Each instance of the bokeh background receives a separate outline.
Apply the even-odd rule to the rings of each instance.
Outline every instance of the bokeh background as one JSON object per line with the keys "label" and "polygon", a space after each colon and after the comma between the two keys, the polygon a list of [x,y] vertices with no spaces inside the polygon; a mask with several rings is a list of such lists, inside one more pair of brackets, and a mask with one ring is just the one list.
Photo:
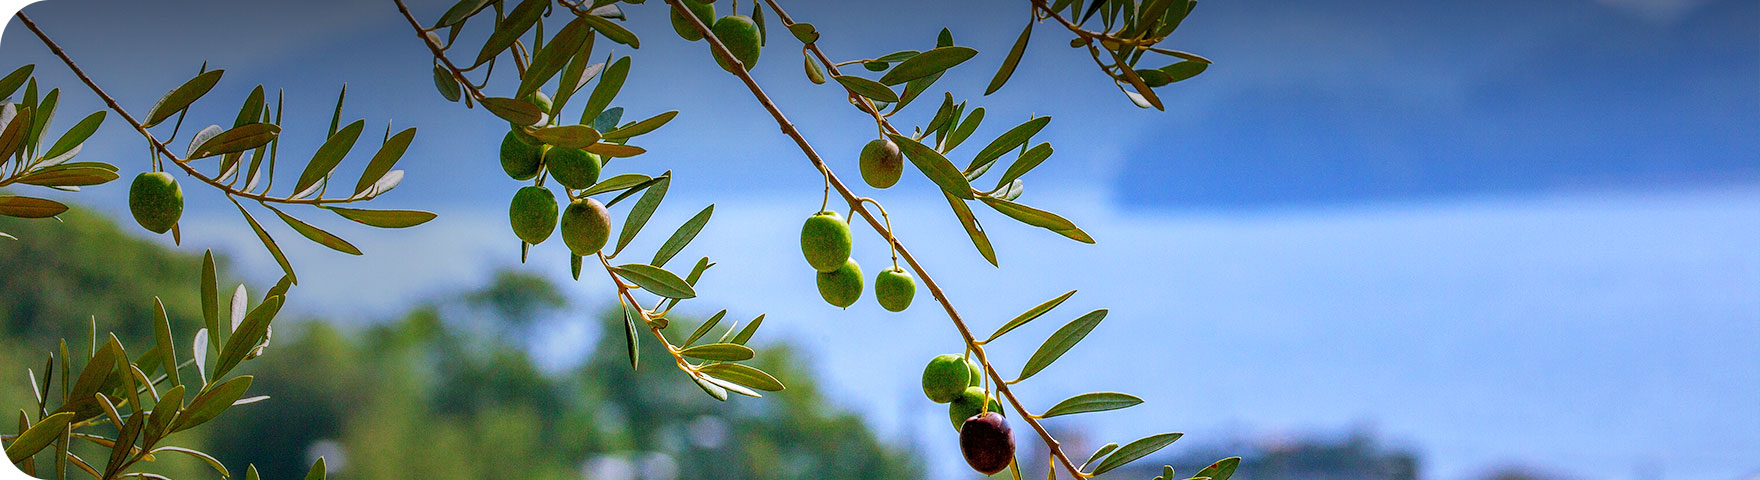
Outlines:
{"label": "bokeh background", "polygon": [[[887,204],[899,231],[980,331],[1067,289],[1081,289],[1063,308],[991,348],[1000,365],[1018,366],[1059,322],[1095,308],[1111,308],[1107,321],[1063,360],[1018,389],[1037,409],[1082,391],[1120,390],[1144,397],[1145,406],[1048,422],[1079,452],[1165,430],[1188,434],[1151,461],[1192,467],[1229,454],[1248,457],[1240,478],[1426,478],[1752,479],[1760,475],[1760,3],[1749,0],[1589,0],[1466,2],[1240,0],[1203,2],[1168,44],[1217,61],[1206,74],[1161,90],[1167,113],[1135,109],[1056,28],[1039,29],[1013,81],[994,96],[978,96],[1028,14],[1025,1],[790,2],[790,15],[818,25],[825,50],[841,61],[929,47],[942,27],[983,53],[936,85],[987,109],[984,139],[1034,114],[1054,117],[1042,135],[1058,152],[1027,178],[1023,202],[1064,213],[1100,241],[1091,247],[981,211],[1002,263],[994,269],[977,256],[931,183],[913,172],[895,189],[870,193]],[[951,324],[922,296],[913,310],[890,315],[867,298],[845,312],[820,302],[794,238],[821,195],[818,177],[739,83],[715,67],[704,47],[672,35],[660,2],[625,9],[643,42],[617,103],[634,119],[677,108],[679,117],[641,143],[650,153],[612,166],[617,171],[675,171],[673,189],[650,229],[665,230],[712,202],[717,215],[685,256],[716,259],[690,312],[769,317],[757,343],[774,349],[793,389],[778,398],[716,404],[673,372],[620,364],[620,339],[601,334],[612,291],[597,279],[570,281],[561,242],[542,244],[523,265],[504,215],[514,188],[494,160],[504,122],[445,101],[433,91],[428,54],[388,0],[283,2],[48,0],[25,10],[136,115],[207,62],[228,72],[191,119],[232,119],[232,108],[258,83],[287,92],[283,152],[315,150],[341,84],[349,84],[345,117],[419,127],[402,187],[374,205],[434,210],[440,218],[415,230],[368,231],[331,216],[305,215],[367,251],[350,258],[275,229],[302,277],[258,386],[276,399],[198,439],[234,462],[254,462],[285,478],[322,453],[341,478],[965,478],[944,408],[921,398],[917,373],[930,356],[961,350]],[[219,194],[187,185],[182,246],[148,235],[127,219],[125,181],[54,197],[79,205],[64,223],[0,221],[20,242],[0,242],[0,408],[28,399],[22,372],[61,336],[79,338],[90,315],[104,328],[139,330],[152,294],[172,298],[173,316],[194,324],[195,254],[214,248],[231,280],[266,289],[280,270]],[[806,82],[792,40],[776,33],[753,74],[847,180],[873,127],[835,89]],[[36,63],[39,80],[64,89],[61,123],[103,107],[15,20],[0,39],[0,67]],[[124,180],[148,166],[143,142],[113,115],[80,155],[122,166]],[[866,266],[887,262],[880,238],[858,231],[855,257]],[[414,1],[419,19],[435,19],[451,2]],[[900,115],[905,125],[925,121],[935,106],[931,100]],[[631,248],[651,251],[665,235],[650,232]]]}

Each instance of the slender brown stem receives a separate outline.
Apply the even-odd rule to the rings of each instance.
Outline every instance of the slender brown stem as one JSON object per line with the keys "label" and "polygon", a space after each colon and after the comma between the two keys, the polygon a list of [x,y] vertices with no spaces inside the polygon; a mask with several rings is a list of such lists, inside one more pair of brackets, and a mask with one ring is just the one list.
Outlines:
{"label": "slender brown stem", "polygon": [[[791,138],[803,152],[811,163],[823,173],[831,185],[858,214],[876,231],[880,233],[923,281],[926,288],[945,311],[996,386],[997,391],[1008,400],[1026,422],[1038,433],[1053,455],[1077,478],[1088,477],[1063,452],[1059,443],[1030,413],[1010,389],[998,371],[988,360],[981,342],[976,338],[943,291],[926,270],[884,224],[882,220],[866,209],[860,198],[841,182],[794,125],[747,72],[742,64],[735,60],[730,62],[732,74],[739,78],[779,125],[783,133]],[[718,54],[728,59],[735,58],[708,27],[677,0],[667,0],[668,4],[697,30]],[[833,75],[838,75],[835,65],[816,45],[808,44],[808,49],[814,53]],[[774,0],[764,0],[786,27],[795,23]],[[863,100],[857,107],[877,118],[890,131],[897,133],[880,115],[873,105]]]}

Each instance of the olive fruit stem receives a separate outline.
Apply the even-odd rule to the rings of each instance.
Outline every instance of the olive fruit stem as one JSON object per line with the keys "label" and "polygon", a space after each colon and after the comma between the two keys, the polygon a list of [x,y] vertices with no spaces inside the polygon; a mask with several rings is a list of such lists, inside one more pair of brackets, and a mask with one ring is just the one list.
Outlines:
{"label": "olive fruit stem", "polygon": [[[923,281],[925,286],[946,312],[972,353],[976,354],[988,377],[995,381],[996,390],[1023,416],[1022,420],[1034,429],[1053,456],[1059,460],[1071,474],[1079,478],[1089,478],[1061,449],[1061,445],[1036,419],[1026,416],[1029,412],[1010,390],[998,371],[988,360],[983,348],[946,295],[925,269],[891,233],[882,221],[865,208],[859,198],[833,174],[823,160],[749,73],[742,68],[733,68],[730,73],[737,77],[776,121],[783,133],[792,139],[811,163],[823,173],[827,181],[852,208],[873,228],[882,233],[895,251]],[[719,55],[731,57],[731,53],[702,21],[688,11],[681,0],[665,0],[668,4],[695,28]],[[776,0],[764,0],[785,27],[793,25],[793,20],[778,4]],[[887,130],[897,133],[884,119],[871,103],[864,98],[857,106],[878,119]],[[840,74],[834,64],[815,44],[808,44],[808,48],[818,57],[832,75]]]}

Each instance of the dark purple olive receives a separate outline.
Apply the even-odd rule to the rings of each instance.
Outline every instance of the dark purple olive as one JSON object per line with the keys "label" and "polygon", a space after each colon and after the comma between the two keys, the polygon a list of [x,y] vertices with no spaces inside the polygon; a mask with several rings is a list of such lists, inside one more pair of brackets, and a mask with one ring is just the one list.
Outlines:
{"label": "dark purple olive", "polygon": [[966,419],[960,431],[960,443],[963,455],[970,466],[977,471],[986,475],[992,475],[1005,469],[1014,459],[1015,448],[1010,428],[1003,417],[995,412],[986,412]]}

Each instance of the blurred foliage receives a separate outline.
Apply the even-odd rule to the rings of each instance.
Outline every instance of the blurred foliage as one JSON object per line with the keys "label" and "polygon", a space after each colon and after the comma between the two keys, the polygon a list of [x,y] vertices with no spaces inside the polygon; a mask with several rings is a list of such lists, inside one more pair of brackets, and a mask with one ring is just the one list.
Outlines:
{"label": "blurred foliage", "polygon": [[[598,314],[598,343],[579,366],[562,372],[544,373],[522,347],[524,334],[541,335],[541,328],[478,328],[484,322],[527,325],[545,311],[571,312],[557,286],[530,274],[503,271],[481,290],[444,297],[461,300],[417,305],[395,320],[350,330],[317,321],[286,324],[268,354],[238,370],[257,377],[250,393],[272,398],[222,418],[183,442],[213,454],[231,467],[254,463],[265,479],[294,478],[306,471],[314,452],[328,456],[332,478],[513,479],[586,478],[777,478],[824,479],[921,478],[921,467],[900,449],[883,443],[855,416],[832,405],[814,385],[806,356],[786,345],[763,347],[757,366],[789,380],[789,388],[766,399],[717,402],[659,364],[631,372],[625,358],[622,320],[611,309]],[[109,221],[77,208],[61,216],[64,222],[0,220],[0,226],[21,239],[0,249],[0,270],[9,273],[0,289],[0,381],[0,407],[12,412],[30,403],[29,385],[21,373],[65,334],[71,346],[83,346],[90,317],[129,343],[150,344],[150,298],[160,295],[182,330],[199,323],[199,261],[121,233]],[[146,470],[209,478],[179,457]],[[646,342],[651,358],[666,358],[658,342]],[[689,332],[691,322],[676,320],[672,328]]]}

